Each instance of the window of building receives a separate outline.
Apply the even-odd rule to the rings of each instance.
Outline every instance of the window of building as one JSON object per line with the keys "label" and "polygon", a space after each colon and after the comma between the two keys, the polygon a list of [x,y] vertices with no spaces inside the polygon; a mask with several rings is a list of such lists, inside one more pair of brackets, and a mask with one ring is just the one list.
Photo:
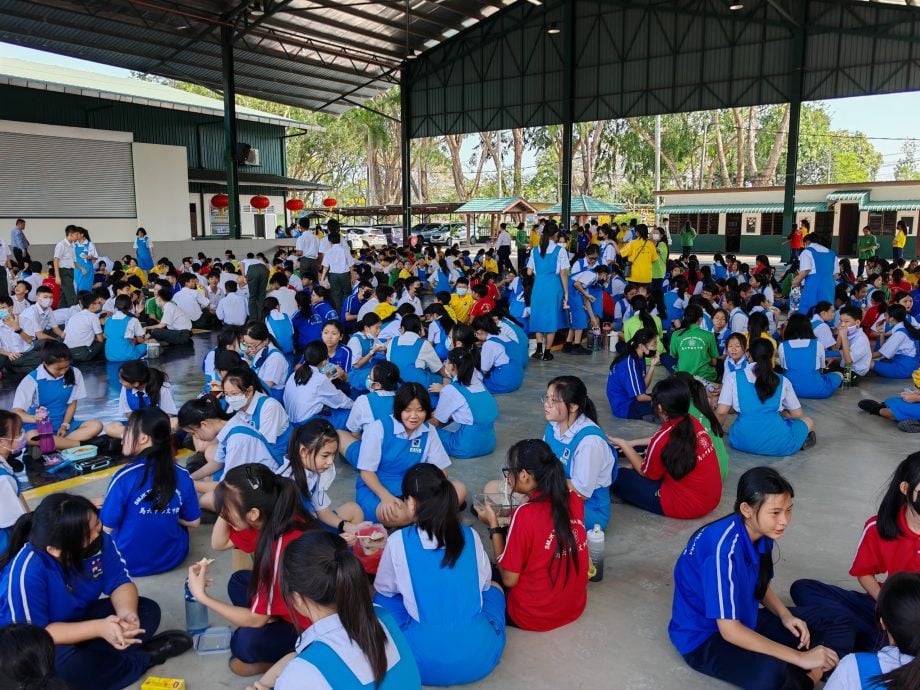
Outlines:
{"label": "window of building", "polygon": [[690,225],[696,229],[698,235],[718,234],[719,218],[719,214],[695,213],[670,214],[668,220],[668,229],[672,236],[677,236],[684,225],[684,223],[689,221]]}
{"label": "window of building", "polygon": [[833,228],[834,216],[833,212],[816,212],[813,230],[820,238],[830,238],[833,233]]}
{"label": "window of building", "polygon": [[883,212],[870,212],[868,217],[869,225],[873,235],[880,236],[893,236],[897,221],[897,211],[885,211]]}
{"label": "window of building", "polygon": [[763,213],[761,216],[761,229],[760,234],[763,236],[784,236],[783,217],[783,213]]}

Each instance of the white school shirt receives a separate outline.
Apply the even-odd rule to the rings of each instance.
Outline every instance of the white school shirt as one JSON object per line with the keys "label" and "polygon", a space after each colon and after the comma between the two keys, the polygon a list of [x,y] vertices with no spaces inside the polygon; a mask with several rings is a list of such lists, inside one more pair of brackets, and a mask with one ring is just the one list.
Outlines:
{"label": "white school shirt", "polygon": [[[363,350],[361,345],[361,341],[356,335],[352,335],[348,341],[347,346],[352,355],[352,362],[355,363],[364,356]],[[380,343],[377,339],[372,340],[371,348]]]}
{"label": "white school shirt", "polygon": [[902,323],[897,323],[890,332],[883,345],[879,346],[879,351],[882,356],[887,359],[891,359],[898,355],[906,355],[912,357],[916,357],[916,347],[914,342],[908,334]]}
{"label": "white school shirt", "polygon": [[509,363],[510,359],[507,354],[504,347],[499,343],[489,339],[481,343],[480,362],[480,371],[484,374],[488,373],[495,367],[502,366]]}
{"label": "white school shirt", "polygon": [[[160,391],[160,399],[157,407],[167,415],[174,416],[178,416],[178,407],[172,394],[170,384],[164,383]],[[125,419],[133,412],[127,401],[127,395],[126,388],[122,385],[119,398],[119,412]]]}
{"label": "white school shirt", "polygon": [[73,305],[72,307],[62,308],[53,310],[52,317],[54,324],[63,329],[71,318],[81,310],[80,305]]}
{"label": "white school shirt", "polygon": [[56,325],[52,309],[50,307],[44,310],[35,303],[22,312],[19,317],[19,322],[20,326],[25,333],[34,338],[39,333],[46,331]]}
{"label": "white school shirt", "polygon": [[216,291],[212,291],[209,285],[204,288],[204,294],[208,301],[208,305],[210,309],[215,310],[220,302],[225,296],[225,292],[223,287],[219,285]]}
{"label": "white school shirt", "polygon": [[114,320],[130,319],[128,324],[127,324],[124,336],[127,339],[141,337],[145,334],[145,330],[141,325],[138,319],[132,316],[128,316],[123,311],[115,311],[110,318]]}
{"label": "white school shirt", "polygon": [[[256,463],[265,465],[273,470],[277,468],[277,463],[264,442],[258,438],[246,433],[236,433],[231,437],[230,432],[234,427],[243,426],[254,429],[245,419],[234,414],[217,435],[218,447],[224,446],[224,477],[234,467],[248,463]],[[218,451],[218,456],[222,455]]]}
{"label": "white school shirt", "polygon": [[96,340],[95,336],[102,333],[102,328],[100,323],[98,314],[92,312],[86,309],[82,309],[71,317],[67,322],[64,334],[63,343],[68,347],[72,349],[78,347],[89,347]]}
{"label": "white school shirt", "polygon": [[[575,490],[583,496],[590,497],[596,489],[610,486],[612,482],[612,472],[616,459],[611,448],[605,439],[595,435],[590,435],[582,439],[576,448],[570,462],[570,479]],[[553,436],[557,441],[567,444],[584,428],[597,425],[585,416],[581,414],[565,433],[560,435],[557,422],[549,422]]]}
{"label": "white school shirt", "polygon": [[372,312],[376,307],[380,305],[380,301],[374,296],[366,301],[360,308],[357,314],[357,320],[361,320],[366,314]]}
{"label": "white school shirt", "polygon": [[730,333],[744,333],[748,331],[748,315],[739,308],[735,308],[730,315],[728,327]]}
{"label": "white school shirt", "polygon": [[[855,655],[851,653],[842,659],[825,685],[825,690],[862,690],[863,686],[860,680],[860,676]],[[903,653],[896,646],[885,646],[877,654],[882,673],[884,674],[901,667],[911,662],[913,657]]]}
{"label": "white school shirt", "polygon": [[116,311],[114,303],[115,303],[115,295],[107,299],[103,305],[101,312],[104,313],[112,314]]}
{"label": "white school shirt", "polygon": [[74,245],[65,239],[58,242],[55,247],[53,255],[53,258],[58,260],[60,268],[68,268],[73,269],[75,265],[75,256]]}
{"label": "white school shirt", "polygon": [[19,334],[18,334],[6,324],[0,321],[0,349],[10,352],[21,353],[31,349],[32,343],[26,343]]}
{"label": "white school shirt", "polygon": [[12,313],[17,316],[18,316],[27,308],[32,305],[27,298],[20,301],[15,295],[11,294],[10,295],[13,304]]}
{"label": "white school shirt", "polygon": [[610,293],[612,297],[616,298],[624,293],[627,283],[620,275],[615,275],[610,282]]}
{"label": "white school shirt", "polygon": [[267,296],[276,298],[278,300],[282,313],[291,318],[298,312],[299,308],[296,301],[296,292],[285,286],[268,292]]}
{"label": "white school shirt", "polygon": [[821,319],[817,326],[813,326],[813,331],[816,337],[826,349],[832,349],[836,346],[837,342],[828,323],[822,320]]}
{"label": "white school shirt", "polygon": [[[810,275],[815,273],[815,264],[810,252],[806,251],[802,251],[799,256],[799,272],[806,271]],[[811,244],[809,248],[818,253],[826,253],[831,250],[821,245]],[[839,273],[839,258],[835,258],[833,274]]]}
{"label": "white school shirt", "polygon": [[[367,394],[358,397],[354,402],[346,422],[346,428],[350,431],[356,433],[362,433],[368,425],[376,420],[371,409]],[[378,390],[374,392],[379,396],[384,397],[391,397],[395,396],[395,391]]]}
{"label": "white school shirt", "polygon": [[418,438],[427,430],[427,439],[420,462],[430,463],[442,469],[449,467],[451,462],[444,448],[437,431],[426,422],[419,426],[412,434],[408,435],[403,424],[392,415],[382,420],[377,420],[366,426],[362,436],[358,462],[358,470],[377,472],[381,461],[382,449],[385,436],[383,424],[392,424],[393,434],[396,438],[412,440]]}
{"label": "white school shirt", "polygon": [[299,386],[295,381],[296,372],[288,378],[285,384],[283,397],[285,410],[293,423],[298,424],[321,412],[324,406],[334,409],[351,409],[353,402],[350,398],[334,386],[330,380],[313,365],[303,364],[312,370],[312,374],[308,382]]}
{"label": "white school shirt", "polygon": [[[348,636],[337,613],[314,622],[311,627],[302,633],[296,644],[295,651],[298,655],[314,641],[318,641],[328,645],[345,664],[363,686],[370,687],[374,682],[373,672],[361,648]],[[302,690],[306,688],[313,690],[333,690],[331,685],[316,666],[296,655],[284,668],[275,685],[275,690]],[[387,640],[385,647],[388,671],[397,665],[402,659],[388,630],[384,627]]]}
{"label": "white school shirt", "polygon": [[[425,531],[413,524],[392,533],[388,538],[380,560],[374,586],[375,590],[384,596],[402,595],[402,600],[408,614],[416,621],[420,620],[417,602],[414,595],[414,590],[405,549],[404,536],[407,530],[417,529],[420,543],[423,549],[430,551],[438,548],[437,540],[433,538]],[[492,573],[490,560],[485,552],[478,533],[471,531],[476,557],[481,606],[481,593],[491,588]]]}
{"label": "white school shirt", "polygon": [[[737,412],[741,412],[736,379],[738,375],[745,375],[748,381],[752,384],[756,381],[753,364],[749,364],[743,371],[735,372],[735,376],[725,376],[717,405],[727,405],[731,407]],[[777,411],[788,410],[792,411],[800,409],[801,405],[788,378],[782,376],[782,384],[781,395]]]}
{"label": "white school shirt", "polygon": [[[235,414],[251,424],[270,444],[274,444],[289,426],[290,422],[287,414],[282,404],[270,396],[256,392],[248,405]],[[260,412],[260,423],[256,425],[254,419],[254,413],[260,399],[265,399]]]}
{"label": "white school shirt", "polygon": [[0,466],[10,474],[0,475],[0,528],[11,528],[21,515],[25,513],[19,498],[20,488],[13,471],[6,459],[0,458]]}
{"label": "white school shirt", "polygon": [[[442,363],[430,342],[424,339],[414,364],[417,369],[434,373],[438,372],[442,367]],[[401,346],[413,346],[420,337],[417,333],[408,332],[400,334],[387,343],[386,358],[391,361],[390,354],[394,343],[398,343]]]}
{"label": "white school shirt", "polygon": [[601,244],[601,251],[599,259],[599,262],[608,266],[615,263],[617,252],[615,242],[607,241]]}
{"label": "white school shirt", "polygon": [[219,320],[226,325],[237,326],[241,326],[245,324],[248,319],[248,300],[242,296],[239,292],[227,294],[220,302],[217,306],[216,315]]}
{"label": "white school shirt", "polygon": [[192,329],[192,323],[187,314],[177,305],[170,301],[163,304],[161,323],[162,326],[170,330],[180,331]]}
{"label": "white school shirt", "polygon": [[[560,247],[557,258],[556,273],[558,274],[565,270],[567,271],[570,265],[569,256],[565,248]],[[527,268],[534,270],[534,258],[540,251],[539,244],[530,254],[527,264]],[[546,254],[551,254],[557,245],[554,241],[550,241],[547,247]]]}
{"label": "white school shirt", "polygon": [[196,290],[187,287],[183,287],[172,297],[172,303],[176,304],[189,318],[192,322],[201,318],[204,309],[208,308],[209,302],[207,298]]}
{"label": "white school shirt", "polygon": [[28,298],[31,302],[35,302],[37,296],[36,292],[38,287],[42,286],[43,278],[40,273],[33,273],[21,279],[23,280],[31,285],[31,289],[29,293]]}
{"label": "white school shirt", "polygon": [[[33,404],[38,404],[38,385],[36,380],[28,374],[18,384],[11,407],[28,411]],[[75,367],[71,367],[74,375],[74,384],[71,388],[71,393],[66,404],[86,398],[86,391],[83,376],[80,370]],[[63,379],[63,376],[56,378],[51,375],[43,365],[39,365],[36,370],[38,379],[51,381]]]}
{"label": "white school shirt", "polygon": [[[314,513],[331,507],[332,501],[328,493],[330,487],[336,475],[334,464],[322,473],[317,473],[304,467],[306,482],[310,492],[310,500]],[[293,475],[289,458],[278,469],[276,473],[280,476],[292,479]]]}
{"label": "white school shirt", "polygon": [[872,353],[870,341],[864,332],[861,328],[857,328],[854,335],[847,335],[852,363],[852,370],[858,375],[863,376],[867,374],[870,369],[872,358]]}
{"label": "white school shirt", "polygon": [[347,245],[341,241],[337,244],[330,244],[328,250],[323,255],[322,266],[327,268],[329,274],[341,274],[348,273],[351,267],[355,262]]}
{"label": "white school shirt", "polygon": [[[817,341],[816,352],[816,370],[822,370],[826,365],[826,358],[824,345],[819,341]],[[795,349],[806,348],[812,339],[791,339],[783,342],[789,347]],[[786,367],[783,344],[780,344],[777,351],[777,363],[784,368]]]}
{"label": "white school shirt", "polygon": [[[442,388],[438,399],[438,404],[432,416],[442,424],[446,424],[452,420],[460,425],[470,425],[474,423],[473,413],[463,394],[455,387],[459,385],[454,378],[452,384]],[[486,390],[481,378],[474,377],[467,389],[472,393],[478,393]]]}
{"label": "white school shirt", "polygon": [[316,259],[319,252],[319,240],[314,231],[310,230],[302,233],[295,243],[296,250],[300,252],[304,258],[309,258]]}
{"label": "white school shirt", "polygon": [[498,235],[496,239],[495,244],[496,249],[504,246],[511,247],[512,242],[509,234],[507,230],[501,230]]}
{"label": "white school shirt", "polygon": [[420,318],[423,314],[423,311],[421,301],[418,296],[413,297],[409,296],[408,290],[404,290],[402,295],[397,302],[397,308],[405,303],[412,304],[415,312]]}

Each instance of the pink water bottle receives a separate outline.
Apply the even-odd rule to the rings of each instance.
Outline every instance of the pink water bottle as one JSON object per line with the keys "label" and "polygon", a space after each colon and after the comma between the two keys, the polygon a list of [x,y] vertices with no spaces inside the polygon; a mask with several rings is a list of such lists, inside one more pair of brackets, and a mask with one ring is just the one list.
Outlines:
{"label": "pink water bottle", "polygon": [[55,452],[54,430],[52,422],[48,416],[47,410],[43,407],[39,407],[36,411],[35,415],[36,419],[36,429],[39,439],[39,447],[42,454],[49,454]]}

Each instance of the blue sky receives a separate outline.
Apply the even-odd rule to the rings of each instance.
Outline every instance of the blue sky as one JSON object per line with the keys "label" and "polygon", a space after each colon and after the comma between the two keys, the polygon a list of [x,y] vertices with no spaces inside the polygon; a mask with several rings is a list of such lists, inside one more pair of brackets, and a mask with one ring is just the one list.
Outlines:
{"label": "blue sky", "polygon": [[[903,140],[920,136],[916,125],[917,117],[916,113],[920,112],[920,92],[832,100],[826,101],[834,129],[859,130],[868,136],[883,156],[883,163],[878,179],[893,179],[893,171],[898,159]],[[8,44],[0,43],[0,57],[10,57],[116,75],[129,76],[129,71],[123,69]]]}

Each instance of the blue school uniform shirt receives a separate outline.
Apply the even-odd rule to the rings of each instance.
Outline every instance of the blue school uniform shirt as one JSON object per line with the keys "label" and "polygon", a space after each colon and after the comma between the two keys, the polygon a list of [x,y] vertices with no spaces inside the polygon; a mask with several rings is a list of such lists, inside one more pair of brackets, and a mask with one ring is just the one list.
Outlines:
{"label": "blue school uniform shirt", "polygon": [[760,602],[753,597],[760,570],[760,558],[762,554],[772,555],[773,540],[763,536],[756,544],[752,543],[740,515],[732,514],[703,527],[693,535],[676,563],[674,570],[675,589],[673,598],[672,615],[668,628],[671,641],[682,656],[692,652],[718,631],[718,619],[737,620],[752,630],[756,628]]}
{"label": "blue school uniform shirt", "polygon": [[628,419],[630,407],[637,397],[646,393],[645,376],[647,371],[645,359],[628,356],[615,365],[608,375],[607,392],[609,401],[615,416]]}
{"label": "blue school uniform shirt", "polygon": [[144,499],[153,490],[153,473],[152,468],[145,474],[145,460],[141,459],[118,470],[110,482],[99,518],[106,527],[112,529],[112,536],[127,566],[128,571],[135,576],[144,576],[168,571],[180,564],[189,552],[189,536],[187,528],[180,526],[178,520],[190,522],[199,519],[201,514],[193,480],[186,469],[176,465],[176,487],[170,502],[163,511],[155,511],[153,502]]}
{"label": "blue school uniform shirt", "polygon": [[74,622],[82,620],[88,607],[102,595],[109,595],[120,586],[132,581],[112,538],[103,532],[103,547],[101,552],[83,561],[81,570],[71,569],[67,571],[47,552],[38,550],[27,544],[16,554],[0,575],[0,626],[16,623],[31,623],[43,628],[54,622]]}
{"label": "blue school uniform shirt", "polygon": [[334,354],[328,358],[328,362],[337,366],[345,372],[349,372],[353,369],[352,360],[352,353],[349,348],[341,344],[339,344]]}

